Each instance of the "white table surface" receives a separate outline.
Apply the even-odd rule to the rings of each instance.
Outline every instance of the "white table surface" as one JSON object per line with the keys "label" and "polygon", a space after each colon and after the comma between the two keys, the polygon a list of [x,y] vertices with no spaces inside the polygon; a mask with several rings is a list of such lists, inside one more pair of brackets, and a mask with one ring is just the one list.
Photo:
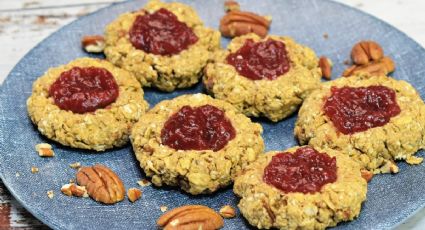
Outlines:
{"label": "white table surface", "polygon": [[[122,0],[0,0],[0,85],[13,67],[28,51],[43,39],[56,30],[79,17],[115,2],[124,1]],[[369,13],[391,24],[407,34],[423,46],[425,47],[425,0],[335,0],[354,7]],[[420,211],[407,221],[398,227],[397,230],[406,229],[410,229],[421,230],[425,229],[425,209]],[[8,198],[12,209],[10,216],[11,227],[23,227],[28,226],[16,221],[12,223],[12,219],[25,219],[21,215],[27,215],[16,211],[23,208],[12,198]],[[0,193],[0,203],[6,201]],[[389,214],[398,210],[388,210]],[[32,225],[30,220],[28,225]]]}

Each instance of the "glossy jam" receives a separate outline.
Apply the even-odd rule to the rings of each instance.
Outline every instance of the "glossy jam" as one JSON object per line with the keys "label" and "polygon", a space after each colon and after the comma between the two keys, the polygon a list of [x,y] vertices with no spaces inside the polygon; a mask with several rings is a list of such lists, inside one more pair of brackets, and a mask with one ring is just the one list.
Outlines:
{"label": "glossy jam", "polygon": [[191,45],[197,42],[198,38],[194,32],[186,24],[179,21],[173,13],[163,8],[162,8],[151,14],[139,15],[134,22],[129,32],[130,41],[135,48],[145,51],[145,52],[160,55],[172,55],[177,54],[186,49]]}
{"label": "glossy jam", "polygon": [[390,119],[400,113],[400,108],[397,103],[395,91],[385,86],[370,86],[368,87],[360,87],[356,88],[350,87],[344,87],[340,88],[332,87],[331,92],[331,96],[327,98],[324,107],[324,112],[330,119],[339,132],[346,134],[353,134],[353,133],[365,131],[371,128],[382,126],[388,123]]}
{"label": "glossy jam", "polygon": [[237,51],[228,55],[226,59],[228,64],[233,65],[239,74],[252,80],[260,80],[264,79],[273,80],[289,71],[290,67],[290,61],[287,53],[285,44],[282,42],[270,39],[262,42],[255,42],[251,39],[247,39],[242,47]]}
{"label": "glossy jam", "polygon": [[115,101],[119,94],[119,88],[114,78],[110,72],[103,68],[91,67],[86,67],[82,68],[78,67],[73,67],[73,68],[62,73],[58,79],[52,84],[49,90],[49,96],[53,97],[55,104],[62,109],[71,111],[75,113],[81,113],[92,112],[100,108],[104,108]]}
{"label": "glossy jam", "polygon": [[311,193],[319,192],[324,185],[335,182],[337,179],[337,172],[336,159],[335,157],[331,157],[324,153],[320,153],[311,147],[301,147],[291,154],[289,153],[279,153],[272,157],[271,161],[264,170],[263,181],[286,193],[292,192]]}
{"label": "glossy jam", "polygon": [[161,132],[161,140],[163,144],[177,150],[210,150],[217,151],[221,149],[231,140],[235,137],[236,132],[230,121],[228,119],[223,111],[212,105],[203,105],[205,106],[196,107],[184,106],[176,113],[171,116],[166,122]]}

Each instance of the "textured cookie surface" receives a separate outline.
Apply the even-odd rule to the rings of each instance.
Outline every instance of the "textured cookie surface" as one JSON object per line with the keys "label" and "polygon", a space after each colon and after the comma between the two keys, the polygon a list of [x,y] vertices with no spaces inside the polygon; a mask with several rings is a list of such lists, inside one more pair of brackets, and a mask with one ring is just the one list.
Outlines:
{"label": "textured cookie surface", "polygon": [[[322,150],[316,148],[317,151],[326,153],[332,157],[336,157],[337,173],[337,181],[324,185],[319,192],[313,193],[290,192],[286,193],[268,184],[263,181],[264,170],[274,156],[280,152],[273,151],[260,156],[257,161],[247,167],[242,174],[236,177],[234,187],[234,193],[241,197],[239,208],[241,212],[251,225],[261,229],[277,228],[278,229],[324,229],[328,227],[333,226],[342,221],[348,221],[352,220],[359,215],[362,202],[366,199],[367,187],[367,183],[361,176],[359,164],[343,154],[337,151],[331,150]],[[283,151],[290,155],[300,147],[296,147]]]}
{"label": "textured cookie surface", "polygon": [[[140,121],[135,125],[132,131],[131,138],[134,151],[142,169],[144,170],[147,176],[152,177],[152,182],[158,186],[166,185],[179,186],[187,192],[192,194],[209,193],[213,192],[220,188],[228,185],[232,182],[235,175],[245,167],[255,160],[260,153],[264,150],[264,144],[261,136],[262,132],[262,127],[258,124],[251,122],[249,118],[238,112],[234,107],[227,103],[202,94],[180,96],[171,100],[166,100],[159,103],[147,113],[141,117]],[[235,137],[231,140],[221,149],[217,151],[207,150],[176,150],[163,144],[161,138],[161,131],[169,118],[183,107],[188,105],[192,107],[197,107],[207,105],[212,105],[224,111],[226,116],[232,124],[236,132]]]}
{"label": "textured cookie surface", "polygon": [[[65,65],[49,69],[46,73],[35,81],[33,85],[32,95],[27,99],[27,107],[29,115],[32,121],[43,135],[62,144],[70,147],[100,151],[107,149],[124,145],[128,142],[131,127],[147,109],[148,105],[143,96],[143,91],[139,83],[132,74],[127,71],[118,68],[106,61],[98,59],[82,58],[73,61]],[[53,98],[49,96],[49,88],[60,76],[63,72],[71,69],[74,67],[94,67],[103,68],[109,71],[113,76],[119,88],[119,95],[115,102],[105,108],[97,110],[93,112],[80,114],[60,109],[54,102]]]}
{"label": "textured cookie surface", "polygon": [[[148,3],[143,9],[135,12],[122,14],[114,21],[107,26],[105,31],[106,47],[104,51],[107,58],[112,63],[125,69],[133,73],[143,86],[148,87],[155,87],[161,90],[170,92],[178,88],[184,88],[189,87],[197,83],[202,74],[202,70],[210,59],[211,52],[220,47],[220,32],[204,27],[202,22],[194,10],[190,7],[181,3],[164,3],[153,0]],[[144,15],[146,11],[152,13],[162,8],[168,10],[177,16],[178,20],[184,23],[193,30],[199,39],[196,43],[190,46],[178,54],[169,56],[154,55],[135,48],[131,43],[129,39],[129,32],[135,20],[138,15]]]}
{"label": "textured cookie surface", "polygon": [[[375,173],[383,173],[396,172],[390,167],[394,167],[394,160],[405,160],[409,163],[414,164],[420,163],[423,159],[413,156],[417,151],[425,147],[425,107],[424,103],[417,92],[409,83],[384,76],[357,75],[346,78],[342,78],[326,83],[319,89],[313,92],[305,101],[300,109],[295,129],[295,135],[301,144],[307,144],[315,147],[336,149],[345,153],[360,163],[362,167]],[[335,86],[338,87],[348,86],[353,87],[359,87],[378,86],[385,86],[395,91],[397,103],[401,111],[397,116],[391,118],[388,123],[382,126],[371,128],[365,131],[346,135],[337,131],[334,125],[330,119],[323,111],[323,107],[326,100],[331,94],[331,87]]]}
{"label": "textured cookie surface", "polygon": [[[318,59],[313,51],[309,48],[298,44],[292,39],[288,37],[270,36],[263,39],[254,34],[250,34],[233,39],[226,50],[222,50],[215,52],[213,63],[207,65],[203,79],[204,84],[209,92],[216,98],[224,100],[234,105],[240,111],[249,116],[258,117],[263,116],[273,121],[278,121],[286,117],[295,112],[306,96],[313,90],[319,86],[321,72],[318,66]],[[231,53],[235,52],[242,47],[247,39],[252,39],[255,41],[263,41],[271,39],[283,42],[286,47],[290,61],[290,70],[275,80],[252,80],[240,75],[234,67],[226,62],[226,57]]]}

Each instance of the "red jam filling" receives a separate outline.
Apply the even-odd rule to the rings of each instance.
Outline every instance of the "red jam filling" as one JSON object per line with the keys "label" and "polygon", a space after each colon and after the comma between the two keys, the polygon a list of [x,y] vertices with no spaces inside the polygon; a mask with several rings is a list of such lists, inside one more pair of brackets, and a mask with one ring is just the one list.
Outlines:
{"label": "red jam filling", "polygon": [[297,149],[294,153],[279,153],[272,157],[271,161],[264,170],[263,178],[264,182],[277,188],[286,193],[292,192],[311,193],[319,192],[324,185],[335,182],[337,179],[337,174],[336,157],[330,157],[325,153],[321,153],[310,147],[302,147]]}
{"label": "red jam filling", "polygon": [[71,69],[61,73],[60,77],[52,84],[49,90],[49,96],[53,97],[55,103],[59,108],[77,113],[81,113],[92,112],[100,108],[104,108],[115,101],[119,94],[118,86],[114,78],[110,72],[103,68],[91,67],[86,67],[82,68],[78,67],[74,67]]}
{"label": "red jam filling", "polygon": [[228,55],[226,59],[228,64],[233,65],[239,74],[252,80],[261,80],[263,79],[274,80],[289,71],[290,67],[290,61],[287,53],[285,44],[283,42],[270,39],[262,42],[255,42],[251,39],[247,39],[242,47],[237,51]]}
{"label": "red jam filling", "polygon": [[339,132],[346,134],[353,134],[353,133],[365,131],[371,128],[382,126],[389,122],[390,118],[400,114],[400,108],[397,103],[395,91],[385,86],[371,86],[367,87],[360,87],[356,88],[352,87],[343,87],[341,88],[331,87],[331,96],[327,98],[324,107],[324,112],[330,119]]}
{"label": "red jam filling", "polygon": [[191,28],[186,25],[185,23],[178,21],[177,17],[171,12],[163,8],[162,8],[151,14],[139,15],[134,22],[129,32],[130,41],[135,48],[145,51],[145,52],[160,55],[172,55],[177,54],[186,49],[191,45],[197,42],[198,38]]}
{"label": "red jam filling", "polygon": [[171,116],[166,122],[161,132],[161,139],[162,143],[176,150],[210,150],[217,151],[221,149],[231,140],[235,137],[236,132],[230,121],[228,120],[223,111],[214,106],[208,105],[202,105],[204,106],[196,107],[184,106],[176,113]]}

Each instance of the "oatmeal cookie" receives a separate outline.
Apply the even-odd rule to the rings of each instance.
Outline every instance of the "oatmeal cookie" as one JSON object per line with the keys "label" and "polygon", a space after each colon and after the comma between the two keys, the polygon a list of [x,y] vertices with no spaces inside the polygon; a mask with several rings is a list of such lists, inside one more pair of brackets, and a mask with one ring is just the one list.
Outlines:
{"label": "oatmeal cookie", "polygon": [[[163,91],[169,92],[179,88],[187,88],[197,83],[202,74],[202,70],[210,59],[211,52],[219,48],[220,44],[220,32],[204,27],[202,21],[196,13],[194,9],[184,4],[175,2],[171,3],[164,3],[154,0],[148,3],[144,8],[138,11],[123,14],[107,26],[105,31],[106,47],[104,52],[108,60],[114,64],[127,70],[133,73],[143,86],[148,87],[155,87]],[[145,37],[150,36],[164,36],[160,29],[156,28],[144,28],[147,20],[157,20],[155,24],[159,22],[164,23],[171,22],[170,17],[175,19],[177,26],[174,25],[166,27],[173,28],[182,28],[175,31],[166,31],[167,36],[171,36],[161,40],[164,46],[153,44],[155,37],[151,39],[142,40],[140,33],[148,33]],[[185,46],[178,50],[172,50],[167,53],[167,49],[174,49],[178,41]],[[144,16],[149,16],[149,18],[144,18]],[[148,30],[152,30],[151,34]]]}
{"label": "oatmeal cookie", "polygon": [[[362,202],[366,200],[367,182],[361,176],[359,164],[340,152],[333,150],[312,149],[311,147],[295,147],[282,152],[272,151],[261,156],[244,170],[242,174],[235,178],[234,191],[241,199],[238,206],[242,214],[252,226],[262,229],[276,228],[281,229],[324,229],[328,227],[337,225],[340,221],[351,221],[359,215]],[[316,192],[287,191],[284,189],[299,189],[302,180],[314,181],[323,169],[329,171],[329,164],[325,167],[315,167],[316,171],[312,168],[310,172],[306,173],[310,168],[304,168],[292,165],[285,169],[282,165],[286,163],[274,158],[281,157],[288,157],[296,154],[300,150],[318,152],[330,159],[336,169],[334,181],[325,184]],[[273,178],[279,178],[278,183],[284,178],[289,181],[286,188],[282,187],[279,188],[267,181],[265,174],[270,175],[268,169],[273,164],[277,167]],[[297,171],[292,174],[296,176],[288,179],[288,174],[297,167]],[[316,173],[316,177],[308,178],[310,173]],[[310,190],[310,185],[306,183],[304,189]],[[289,179],[304,179],[294,181]],[[327,172],[327,176],[333,176]],[[304,154],[303,160],[307,159]]]}
{"label": "oatmeal cookie", "polygon": [[[240,111],[249,116],[258,117],[263,116],[275,122],[280,120],[295,112],[304,99],[311,91],[319,86],[321,77],[321,71],[318,67],[318,59],[313,51],[309,48],[296,43],[294,40],[288,37],[274,36],[268,36],[263,39],[254,34],[250,34],[235,38],[229,44],[227,49],[215,52],[214,58],[213,62],[207,65],[203,79],[204,84],[206,88],[215,98],[224,100],[232,104]],[[228,63],[233,62],[228,58],[233,54],[237,54],[235,59],[248,59],[248,64],[239,63],[246,66],[235,66]],[[280,55],[275,54],[275,49],[280,49]],[[249,54],[254,49],[258,50]],[[269,56],[264,57],[264,53]],[[248,70],[243,73],[244,69]]]}
{"label": "oatmeal cookie", "polygon": [[[374,76],[366,74],[360,74],[346,78],[342,78],[326,83],[319,89],[313,92],[305,101],[301,107],[295,129],[295,135],[301,144],[307,144],[315,147],[336,149],[348,155],[360,163],[361,167],[371,171],[376,174],[381,173],[397,172],[398,168],[393,160],[405,160],[411,164],[419,164],[423,159],[413,156],[419,149],[425,148],[425,106],[417,91],[407,82],[384,76]],[[353,98],[346,98],[348,96]]]}
{"label": "oatmeal cookie", "polygon": [[[27,99],[27,107],[29,115],[32,121],[37,127],[40,132],[48,138],[70,147],[100,151],[115,147],[122,146],[128,142],[130,133],[130,128],[148,108],[148,104],[143,98],[143,91],[139,83],[131,73],[116,67],[104,60],[87,58],[79,58],[65,65],[49,69],[46,73],[35,81],[33,85],[32,95]],[[96,101],[91,101],[86,98],[72,101],[68,98],[60,98],[56,101],[57,94],[64,93],[69,93],[75,85],[62,88],[54,88],[70,82],[59,81],[65,76],[71,78],[80,75],[89,74],[91,79],[97,79],[92,82],[79,82],[79,87],[85,86],[94,88],[101,84],[105,84],[98,77],[99,70],[103,74],[107,74],[111,79],[116,88],[108,89],[108,96],[112,91],[116,92],[115,98],[99,105],[101,107],[92,107],[103,97],[105,97],[105,92],[97,92]],[[74,93],[73,97],[82,97]]]}
{"label": "oatmeal cookie", "polygon": [[251,122],[249,118],[238,112],[234,107],[227,103],[202,94],[180,96],[171,100],[162,101],[144,115],[132,129],[131,139],[136,157],[147,176],[152,177],[153,184],[160,186],[164,185],[179,186],[185,191],[192,194],[211,193],[232,183],[234,176],[246,166],[255,160],[264,148],[262,136],[262,127],[258,124]]}

